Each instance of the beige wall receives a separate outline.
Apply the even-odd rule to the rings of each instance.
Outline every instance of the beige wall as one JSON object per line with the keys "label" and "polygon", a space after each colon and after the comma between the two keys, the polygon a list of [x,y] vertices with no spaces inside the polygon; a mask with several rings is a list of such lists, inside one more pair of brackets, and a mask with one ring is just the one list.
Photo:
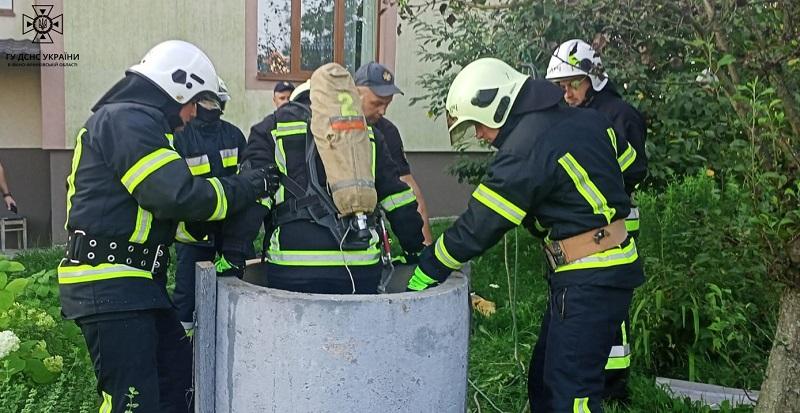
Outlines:
{"label": "beige wall", "polygon": [[13,39],[18,40],[31,38],[30,33],[27,35],[22,35],[22,25],[23,13],[32,16],[34,13],[31,7],[33,2],[30,0],[14,0],[13,5],[15,16],[0,16],[0,39]]}
{"label": "beige wall", "polygon": [[[401,21],[402,26],[401,35],[397,38],[396,59],[396,82],[405,94],[395,96],[387,115],[399,128],[407,151],[451,151],[445,120],[443,118],[433,119],[428,116],[425,102],[420,102],[413,106],[410,105],[410,98],[422,95],[424,91],[418,84],[418,79],[421,74],[435,70],[437,66],[419,61],[419,56],[421,45],[409,24]],[[418,16],[419,19],[427,16]]]}
{"label": "beige wall", "polygon": [[42,139],[41,94],[39,68],[33,67],[7,67],[7,61],[0,57],[0,99],[0,140],[0,148],[42,148]]}
{"label": "beige wall", "polygon": [[183,39],[199,45],[210,57],[231,91],[232,99],[227,109],[225,118],[247,132],[250,126],[272,110],[271,90],[244,91],[245,41],[245,0],[214,1],[208,0],[182,1],[139,0],[134,8],[128,0],[82,0],[65,2],[65,31],[64,48],[67,53],[80,53],[79,67],[65,69],[67,147],[73,147],[75,133],[90,114],[89,110],[99,97],[122,77],[126,68],[136,63],[151,46],[166,39]]}

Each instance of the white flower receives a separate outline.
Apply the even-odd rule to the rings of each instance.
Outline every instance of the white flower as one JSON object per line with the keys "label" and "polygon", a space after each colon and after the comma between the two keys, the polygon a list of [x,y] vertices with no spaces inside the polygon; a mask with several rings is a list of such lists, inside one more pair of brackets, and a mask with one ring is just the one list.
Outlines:
{"label": "white flower", "polygon": [[11,331],[2,331],[0,334],[0,359],[4,358],[13,352],[19,349],[20,339]]}

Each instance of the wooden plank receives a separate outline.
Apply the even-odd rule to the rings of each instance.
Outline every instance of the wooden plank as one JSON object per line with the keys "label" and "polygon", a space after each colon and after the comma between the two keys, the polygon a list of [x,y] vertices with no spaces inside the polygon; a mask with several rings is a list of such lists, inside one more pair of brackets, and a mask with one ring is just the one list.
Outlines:
{"label": "wooden plank", "polygon": [[198,262],[196,266],[196,300],[195,329],[193,341],[194,345],[194,361],[195,413],[214,413],[215,409],[216,344],[216,321],[217,287],[216,271],[214,265],[209,262]]}

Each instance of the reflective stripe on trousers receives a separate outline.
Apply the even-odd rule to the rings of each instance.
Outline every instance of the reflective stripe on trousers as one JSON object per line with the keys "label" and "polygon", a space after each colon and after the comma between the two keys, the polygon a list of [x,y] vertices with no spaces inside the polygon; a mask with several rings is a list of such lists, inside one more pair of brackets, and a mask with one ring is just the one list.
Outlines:
{"label": "reflective stripe on trousers", "polygon": [[634,232],[640,230],[640,212],[638,207],[632,207],[629,214],[625,219],[626,230],[629,232]]}

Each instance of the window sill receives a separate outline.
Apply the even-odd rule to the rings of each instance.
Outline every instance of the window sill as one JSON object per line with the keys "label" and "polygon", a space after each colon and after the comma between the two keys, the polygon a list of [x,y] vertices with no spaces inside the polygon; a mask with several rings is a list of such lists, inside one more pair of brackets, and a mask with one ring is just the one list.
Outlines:
{"label": "window sill", "polygon": [[5,17],[14,17],[15,15],[14,11],[10,9],[0,9],[0,16]]}

